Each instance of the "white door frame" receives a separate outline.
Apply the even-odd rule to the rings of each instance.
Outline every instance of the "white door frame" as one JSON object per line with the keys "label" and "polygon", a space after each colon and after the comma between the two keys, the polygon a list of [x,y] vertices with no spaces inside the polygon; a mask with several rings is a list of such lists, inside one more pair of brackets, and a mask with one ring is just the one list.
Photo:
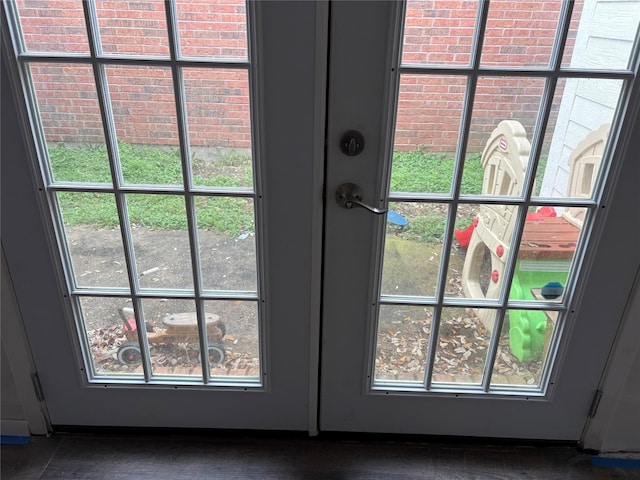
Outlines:
{"label": "white door frame", "polygon": [[11,380],[15,383],[15,389],[8,392],[2,390],[3,402],[16,402],[20,405],[22,412],[21,418],[2,418],[2,424],[0,428],[4,435],[23,436],[48,434],[51,430],[45,403],[38,397],[37,386],[33,384],[38,381],[35,367],[25,334],[13,287],[6,263],[4,252],[2,252],[2,302],[1,307],[2,329],[0,333],[2,345],[3,362],[6,362],[7,368]]}
{"label": "white door frame", "polygon": [[[3,208],[4,235],[3,243],[48,403],[57,412],[52,415],[54,425],[105,425],[76,408],[85,402],[110,413],[108,421],[114,425],[270,429],[317,432],[318,379],[319,331],[322,225],[324,124],[328,7],[326,2],[260,2],[260,16],[267,22],[278,19],[292,19],[265,36],[259,97],[264,111],[275,112],[259,120],[263,153],[272,161],[282,161],[281,171],[291,168],[296,175],[284,182],[277,168],[267,173],[267,186],[263,191],[267,224],[265,248],[266,258],[286,258],[287,262],[267,266],[270,282],[269,318],[281,318],[267,330],[274,350],[287,353],[270,358],[268,366],[273,374],[261,408],[253,397],[261,392],[225,391],[186,403],[178,393],[191,388],[152,388],[160,405],[144,412],[142,395],[126,386],[87,386],[78,370],[73,349],[61,349],[55,364],[46,353],[51,344],[71,345],[70,332],[49,321],[68,315],[57,282],[55,260],[57,253],[46,241],[47,236],[31,174],[26,161],[3,161],[3,195],[21,198],[20,209]],[[579,419],[554,432],[532,429],[519,420],[514,398],[499,400],[500,417],[509,419],[504,427],[494,418],[475,418],[474,399],[441,394],[430,399],[367,391],[365,351],[352,340],[366,330],[372,309],[369,304],[347,306],[333,300],[336,290],[352,291],[364,287],[374,291],[378,271],[369,259],[378,257],[381,245],[369,242],[379,220],[362,211],[347,211],[337,206],[333,194],[339,183],[357,180],[365,191],[365,201],[379,206],[385,203],[384,181],[386,177],[383,155],[391,149],[385,129],[366,131],[367,155],[335,165],[338,135],[348,129],[365,127],[358,114],[382,116],[390,104],[365,102],[345,92],[329,91],[334,101],[346,108],[340,115],[330,117],[327,148],[326,231],[325,255],[359,261],[365,268],[349,269],[349,262],[333,261],[325,266],[324,340],[323,375],[329,376],[329,368],[340,382],[324,379],[321,388],[321,428],[327,430],[469,435],[469,427],[485,436],[508,436],[514,426],[522,426],[523,438],[571,439],[584,424],[593,390],[600,375],[640,261],[636,235],[627,231],[628,215],[639,214],[634,185],[623,180],[639,176],[632,153],[638,151],[640,86],[636,83],[616,148],[616,158],[627,159],[615,165],[613,175],[622,181],[611,182],[601,204],[602,212],[593,234],[600,253],[609,250],[615,255],[596,255],[587,267],[592,274],[571,309],[577,323],[585,311],[612,320],[606,329],[592,322],[574,336],[564,351],[566,369],[586,372],[579,382],[568,385],[568,373],[558,376],[554,397],[561,396],[567,388],[578,388],[580,403],[564,403],[564,412],[577,412]],[[529,399],[527,425],[559,422],[564,414],[550,418],[540,399]],[[440,419],[429,414],[450,405],[461,414],[457,424],[447,432],[440,429]],[[204,420],[201,412],[215,401],[246,413],[244,420],[226,411]],[[374,45],[385,50],[395,30],[385,30],[385,34],[361,40],[361,52],[372,50]],[[599,347],[586,356],[575,354],[582,339],[599,334]],[[8,146],[11,160],[28,158],[21,141]],[[294,351],[285,339],[292,335],[305,339]],[[81,392],[83,402],[66,404],[69,392]],[[303,42],[314,42],[316,58],[308,58]],[[194,415],[175,416],[177,404],[194,411]],[[270,232],[286,234],[289,242],[270,241]],[[421,416],[403,414],[406,406],[423,411]],[[369,87],[388,96],[388,87],[377,84]],[[290,219],[309,218],[306,230]],[[307,262],[311,258],[310,268],[301,275],[296,267]],[[357,366],[357,376],[341,367],[350,363]],[[383,73],[393,52],[376,67]],[[285,387],[293,374],[299,385]],[[346,227],[356,225],[359,231],[348,235]],[[305,151],[312,162],[299,162]],[[294,397],[301,404],[288,407]],[[32,149],[29,134],[24,142]],[[289,68],[295,75],[282,75]],[[290,14],[294,7],[301,17]]]}

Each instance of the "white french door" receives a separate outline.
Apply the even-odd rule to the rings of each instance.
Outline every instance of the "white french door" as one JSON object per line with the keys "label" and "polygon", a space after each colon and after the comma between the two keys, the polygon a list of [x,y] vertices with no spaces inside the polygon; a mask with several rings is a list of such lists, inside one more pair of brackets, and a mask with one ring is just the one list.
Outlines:
{"label": "white french door", "polygon": [[[230,42],[201,49],[197,32],[211,39],[214,31],[187,26],[189,21],[210,17],[214,3],[231,23],[238,2],[141,2],[146,28],[164,28],[163,43],[143,54],[120,43],[108,2],[83,2],[71,28],[52,42],[35,42],[38,25],[18,31],[18,17],[30,15],[28,0],[4,6],[13,40],[3,37],[3,57],[15,86],[16,123],[24,123],[29,155],[19,142],[3,147],[3,243],[52,424],[383,432],[578,440],[640,260],[627,220],[638,211],[632,196],[638,146],[637,17],[619,14],[634,32],[616,40],[624,62],[593,66],[589,38],[580,28],[603,13],[588,2],[559,2],[550,10],[535,58],[525,47],[532,35],[503,33],[509,2],[462,2],[459,9],[447,10],[447,2],[249,2],[246,10],[247,50],[233,50],[238,32],[225,38]],[[81,147],[58,146],[64,133],[42,129],[52,113],[66,113],[54,99],[42,100],[45,81],[72,84],[63,75],[84,67],[95,103],[105,144],[105,177],[77,177],[51,158],[52,150],[66,160]],[[526,133],[523,178],[508,191],[483,191],[482,150],[501,120],[519,121]],[[464,291],[462,273],[468,253],[455,235],[490,208],[511,215],[510,237],[502,241],[499,259],[479,262],[483,296]],[[533,232],[529,218],[552,210],[559,217],[570,208],[584,217],[567,260],[525,258],[521,241]],[[601,161],[578,193],[567,194],[568,158],[581,139],[607,122],[611,127]],[[149,94],[168,95],[174,113],[162,117],[162,96],[150,96],[156,139],[177,139],[131,157],[126,118]],[[243,157],[227,145],[234,131],[207,137],[235,118],[226,107],[237,103],[250,126],[250,174],[238,177]],[[117,224],[109,229],[82,220],[72,196],[87,198],[109,196]],[[102,271],[91,249],[114,244],[120,242],[120,281],[94,282]],[[176,177],[140,180],[137,160],[149,161],[172,146]],[[178,198],[183,223],[157,225],[151,221],[154,203],[173,209]],[[155,249],[167,231],[176,231],[184,256]],[[196,338],[163,337],[186,313]],[[215,223],[241,203],[236,220],[250,207],[248,223]],[[559,298],[534,296],[550,279],[562,285]],[[209,333],[208,320],[213,312],[224,322],[226,332]],[[565,106],[596,99],[587,117]],[[512,17],[541,16],[535,1]],[[98,304],[110,306],[114,318],[96,315]],[[521,59],[500,53],[508,35],[510,52],[521,52]],[[219,160],[219,176],[206,177],[207,167]],[[64,39],[84,31],[84,44]],[[254,250],[240,250],[245,241],[254,242]],[[249,264],[251,282],[240,276]],[[74,90],[86,91],[76,75]],[[128,309],[121,320],[116,313],[124,304]],[[517,32],[528,32],[529,25],[516,25]],[[517,296],[512,283],[526,291]]]}
{"label": "white french door", "polygon": [[3,93],[12,92],[3,108],[3,140],[16,136],[16,142],[3,141],[3,244],[52,425],[67,425],[316,430],[317,377],[319,290],[324,91],[326,27],[314,3],[147,1],[137,2],[51,2],[50,8],[28,1],[3,2]]}
{"label": "white french door", "polygon": [[[637,234],[627,237],[628,207],[637,218],[638,202],[631,200],[638,169],[634,162],[638,131],[637,45],[638,5],[597,2],[558,2],[551,4],[493,1],[460,3],[408,1],[406,5],[396,2],[334,2],[331,7],[323,306],[320,430],[555,439],[578,439],[585,424],[620,315],[638,266]],[[630,23],[627,41],[617,43],[603,25],[625,16]],[[538,233],[542,225],[561,225],[578,210],[582,221],[571,223],[574,234],[570,242],[555,228]],[[624,58],[608,57],[596,45],[606,37]],[[611,130],[603,152],[592,139],[610,125]],[[559,295],[539,295],[555,284]],[[564,184],[559,172],[574,179]]]}

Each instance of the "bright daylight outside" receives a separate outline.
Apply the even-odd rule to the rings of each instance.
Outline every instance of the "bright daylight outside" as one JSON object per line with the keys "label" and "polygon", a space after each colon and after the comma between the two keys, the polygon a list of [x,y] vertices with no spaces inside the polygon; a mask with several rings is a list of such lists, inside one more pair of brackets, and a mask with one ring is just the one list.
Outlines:
{"label": "bright daylight outside", "polygon": [[[537,159],[532,147],[544,105],[549,76],[521,73],[516,70],[549,69],[562,10],[569,2],[536,2],[490,1],[466,143],[453,236],[448,248],[446,223],[451,203],[433,201],[439,195],[454,195],[455,160],[469,76],[427,69],[434,66],[461,67],[470,66],[478,2],[408,1],[406,13],[391,181],[391,203],[385,244],[380,313],[376,339],[375,380],[379,385],[412,384],[429,387],[544,389],[544,371],[560,318],[551,305],[562,303],[569,276],[580,264],[574,260],[588,214],[587,208],[565,206],[562,201],[591,199],[623,82],[613,77],[559,75]],[[640,16],[640,2],[575,1],[565,46],[559,61],[563,68],[602,71],[628,68]],[[511,285],[504,285],[510,301],[529,302],[532,308],[508,308],[499,324],[499,309],[465,307],[461,300],[498,300],[511,261],[515,266]],[[518,206],[486,198],[528,196],[527,171],[531,171],[533,203],[525,213],[524,224],[517,222]],[[444,307],[437,311],[431,302],[414,301],[416,296],[436,298],[442,294]],[[404,201],[400,192],[407,192],[425,201]],[[446,267],[446,279],[439,291],[438,274]],[[520,237],[517,253],[511,242]],[[513,70],[501,75],[497,68]]]}
{"label": "bright daylight outside", "polygon": [[[24,1],[17,2],[26,51],[59,56],[91,52],[82,7],[93,6],[100,43],[95,47],[106,57],[152,58],[153,62],[105,62],[98,67],[101,85],[97,86],[91,62],[28,62],[44,134],[52,182],[69,187],[54,190],[63,225],[71,277],[75,285],[80,327],[96,376],[119,375],[142,378],[143,370],[139,330],[144,325],[152,375],[202,378],[195,292],[199,290],[206,329],[211,377],[259,379],[260,363],[260,331],[258,322],[256,248],[250,112],[246,6],[243,1],[175,2],[181,56],[231,63],[230,69],[209,62],[200,67],[186,66],[173,73],[169,60],[170,46],[164,1],[97,1],[90,4],[77,1]],[[180,105],[187,123],[180,123],[174,84],[181,85]],[[188,161],[182,164],[179,136],[187,139]],[[131,291],[137,291],[139,303],[132,301]],[[100,89],[107,93],[101,106]]]}
{"label": "bright daylight outside", "polygon": [[[27,61],[46,147],[45,177],[62,221],[61,231],[80,331],[95,377],[118,376],[140,380],[147,376],[203,378],[197,311],[207,332],[209,377],[250,381],[260,378],[261,336],[254,180],[253,176],[246,5],[242,0],[172,1],[178,26],[171,40],[163,0],[97,0],[88,7],[78,0],[17,0],[25,53],[43,53],[56,59]],[[423,384],[427,375],[432,385],[479,386],[491,371],[491,385],[540,388],[556,330],[563,318],[558,315],[590,208],[564,204],[592,199],[610,128],[624,84],[621,76],[601,74],[628,69],[640,17],[640,1],[579,0],[575,2],[561,62],[562,69],[582,69],[582,75],[558,74],[547,123],[536,155],[534,138],[545,104],[550,75],[511,73],[518,70],[549,70],[565,1],[491,1],[469,123],[461,130],[466,92],[472,77],[458,70],[470,66],[479,3],[474,0],[407,1],[400,83],[382,278],[382,294],[375,349],[375,381]],[[498,298],[513,264],[509,298],[526,306],[508,310],[501,322],[498,309],[465,307],[464,302]],[[459,132],[464,131],[466,140],[459,189],[454,191]],[[525,218],[505,197],[529,199],[533,199]],[[446,222],[449,208],[456,208],[453,236],[447,239]],[[499,328],[497,355],[489,355],[492,332]],[[85,14],[96,16],[95,32],[87,33]],[[460,202],[438,202],[436,197],[458,194]],[[415,194],[412,202],[392,197],[399,192]],[[445,270],[446,285],[439,287],[439,272]],[[99,60],[91,62],[93,41]],[[428,299],[402,303],[401,298]],[[512,69],[498,76],[496,68]],[[170,61],[175,46],[178,62]]]}

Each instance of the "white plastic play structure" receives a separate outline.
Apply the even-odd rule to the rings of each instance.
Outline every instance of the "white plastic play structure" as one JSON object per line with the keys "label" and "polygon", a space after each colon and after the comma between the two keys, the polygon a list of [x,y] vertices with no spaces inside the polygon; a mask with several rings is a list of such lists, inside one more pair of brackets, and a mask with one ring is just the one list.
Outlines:
{"label": "white plastic play structure", "polygon": [[[610,125],[608,123],[591,132],[578,144],[569,158],[569,167],[570,173],[569,182],[567,190],[567,196],[571,198],[590,198],[592,194],[594,186],[599,170],[601,161],[609,134]],[[584,222],[585,209],[580,208],[571,208],[566,208],[562,215],[570,222],[581,229]]]}
{"label": "white plastic play structure", "polygon": [[[585,218],[585,209],[578,207],[564,208],[558,218],[554,207],[546,207],[546,212],[527,215],[511,290],[510,298],[534,300],[532,290],[540,288],[549,281],[566,282],[572,259]],[[482,204],[479,209],[467,250],[461,281],[466,298],[483,299],[497,299],[500,293],[506,261],[508,257],[516,218],[517,206]],[[484,170],[482,195],[521,196],[531,146],[523,126],[515,120],[503,120],[492,133],[483,152],[481,160]],[[569,178],[566,197],[577,199],[591,197],[609,132],[610,124],[605,124],[590,133],[575,147],[568,160]],[[535,315],[542,312],[517,312],[517,318],[512,320],[510,335],[512,350],[521,361],[536,358],[542,351],[547,322],[539,320],[545,316]],[[481,271],[487,249],[491,258],[491,275],[485,290],[481,284]],[[488,329],[492,329],[495,315],[494,310],[478,309],[476,314]]]}
{"label": "white plastic play structure", "polygon": [[[467,298],[481,298],[495,299],[499,296],[505,265],[505,261],[508,257],[517,210],[517,206],[483,204],[479,208],[474,230],[469,243],[461,277],[462,287]],[[527,138],[525,129],[519,122],[512,120],[503,120],[492,133],[483,151],[481,160],[484,171],[482,195],[519,196],[522,190],[525,173],[530,151],[530,143]],[[491,253],[491,272],[492,278],[485,293],[481,287],[480,276],[486,248]],[[492,311],[481,309],[477,313],[485,325],[492,325],[494,315]]]}

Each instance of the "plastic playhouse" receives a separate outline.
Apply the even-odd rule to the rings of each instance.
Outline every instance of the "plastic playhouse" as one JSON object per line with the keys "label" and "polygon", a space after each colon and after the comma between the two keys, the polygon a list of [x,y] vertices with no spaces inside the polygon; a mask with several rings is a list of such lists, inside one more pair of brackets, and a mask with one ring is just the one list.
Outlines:
{"label": "plastic playhouse", "polygon": [[[584,220],[585,209],[581,208],[565,208],[559,216],[553,207],[544,207],[527,215],[521,240],[509,297],[515,300],[549,300],[562,296]],[[465,229],[456,231],[456,239],[467,251],[462,273],[462,286],[467,297],[497,299],[500,292],[506,261],[509,254],[518,206],[482,204],[474,222]],[[518,121],[506,120],[500,123],[490,136],[482,155],[484,195],[520,196],[530,152],[530,144],[523,126]],[[509,310],[509,343],[512,354],[520,361],[539,360],[549,341],[555,320],[541,310]],[[590,198],[608,135],[609,125],[604,125],[591,133],[575,147],[569,159],[569,180],[567,196],[573,198]],[[491,272],[488,286],[483,290],[480,277],[486,249],[491,253]],[[479,308],[478,315],[488,329],[493,327],[493,311]]]}

